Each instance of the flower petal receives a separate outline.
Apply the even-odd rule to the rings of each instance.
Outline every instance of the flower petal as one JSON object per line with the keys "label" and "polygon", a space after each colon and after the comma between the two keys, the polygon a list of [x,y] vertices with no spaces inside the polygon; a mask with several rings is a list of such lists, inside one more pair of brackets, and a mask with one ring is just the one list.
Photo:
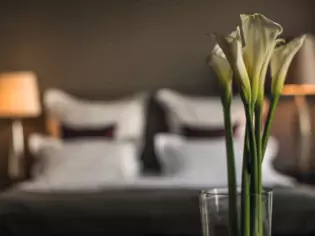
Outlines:
{"label": "flower petal", "polygon": [[306,35],[303,35],[297,38],[296,38],[290,42],[275,49],[271,59],[271,67],[272,85],[272,89],[271,87],[272,94],[281,94],[281,93],[285,80],[289,67],[294,57],[303,44],[305,39]]}
{"label": "flower petal", "polygon": [[232,69],[235,76],[236,81],[238,84],[241,90],[242,94],[247,101],[249,101],[251,95],[250,84],[249,78],[243,58],[243,53],[242,48],[241,41],[236,38],[229,36],[227,37],[216,35],[216,40],[219,46],[222,50],[226,57]]}
{"label": "flower petal", "polygon": [[211,55],[211,59],[210,64],[216,73],[219,78],[219,82],[222,84],[220,85],[226,88],[231,86],[232,82],[232,70],[228,61],[219,45],[215,45]]}
{"label": "flower petal", "polygon": [[250,15],[241,15],[242,28],[245,42],[244,53],[244,60],[247,68],[248,74],[251,80],[252,92],[252,97],[254,102],[255,102],[257,95],[259,83],[258,79],[262,78],[261,74],[265,71],[265,68],[262,69],[263,66],[268,66],[270,59],[269,54],[274,46],[274,42],[278,36],[282,33],[283,30],[281,26],[261,14],[257,14]]}
{"label": "flower petal", "polygon": [[277,41],[274,41],[274,42],[270,47],[267,52],[263,63],[260,72],[258,79],[259,78],[258,88],[257,101],[259,101],[261,103],[263,102],[264,98],[265,84],[266,76],[269,64],[275,48],[277,43]]}
{"label": "flower petal", "polygon": [[[212,52],[211,57],[210,64],[215,71],[218,77],[220,82],[223,87],[231,86],[232,82],[232,69],[224,53],[218,44],[216,44],[213,49]],[[233,37],[240,39],[240,30],[238,26],[236,30],[230,33],[230,36]]]}

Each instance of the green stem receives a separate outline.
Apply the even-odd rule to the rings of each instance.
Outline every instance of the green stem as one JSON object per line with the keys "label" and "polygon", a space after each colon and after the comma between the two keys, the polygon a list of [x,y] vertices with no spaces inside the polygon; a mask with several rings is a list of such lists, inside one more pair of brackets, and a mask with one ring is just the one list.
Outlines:
{"label": "green stem", "polygon": [[258,180],[258,171],[257,152],[256,143],[254,130],[253,125],[253,109],[251,105],[249,104],[244,100],[244,105],[246,117],[247,129],[248,127],[249,142],[250,152],[251,164],[250,171],[251,169],[250,190],[250,215],[252,216],[250,219],[251,231],[251,235],[255,235],[256,229],[256,217],[252,217],[257,215],[256,214],[256,209],[257,203],[256,205],[257,184],[256,184]]}
{"label": "green stem", "polygon": [[261,207],[261,203],[262,183],[262,175],[261,171],[262,163],[262,138],[261,134],[262,118],[262,102],[257,101],[255,109],[255,136],[257,148],[257,166],[258,164],[257,173],[257,210],[256,214],[257,219],[258,233],[260,235],[262,235],[262,222]]}
{"label": "green stem", "polygon": [[245,136],[244,141],[243,163],[242,172],[242,177],[241,208],[241,235],[244,236],[250,236],[250,182],[249,161],[249,157],[250,153],[248,135],[248,129],[246,128]]}
{"label": "green stem", "polygon": [[251,162],[250,160],[251,165],[250,170],[251,168],[251,175],[253,179],[252,178],[251,187],[252,187],[251,191],[252,193],[256,193],[257,192],[256,189],[257,185],[252,183],[257,183],[257,171],[258,167],[257,158],[257,151],[255,135],[253,125],[253,109],[251,109],[251,106],[247,105],[245,105],[246,122],[248,130],[249,140],[250,154]]}
{"label": "green stem", "polygon": [[280,96],[281,95],[275,95],[271,100],[271,106],[269,107],[266,124],[265,126],[263,135],[262,140],[262,156],[263,158],[267,145],[270,134],[270,131],[272,123],[276,109]]}
{"label": "green stem", "polygon": [[[274,118],[275,113],[279,100],[280,96],[279,94],[272,96],[271,102],[271,106],[270,106],[268,111],[267,118],[262,137],[261,144],[261,154],[259,166],[259,170],[260,174],[259,173],[260,178],[262,178],[261,167],[264,156],[268,142],[269,139],[272,122]],[[262,236],[262,227],[262,213],[263,215],[262,208],[263,210],[262,201],[261,197],[262,198],[261,194],[259,195],[258,195],[260,200],[259,203],[258,209],[259,223],[259,231]],[[262,193],[262,179],[260,179],[260,183],[259,190],[260,188],[260,193]],[[260,115],[261,117],[261,112]]]}
{"label": "green stem", "polygon": [[239,236],[238,222],[237,207],[237,198],[236,177],[235,162],[233,142],[233,133],[231,121],[231,98],[228,96],[226,96],[223,101],[224,109],[224,115],[225,131],[227,158],[228,183],[229,195],[229,218],[231,234],[229,235]]}
{"label": "green stem", "polygon": [[[256,107],[255,108],[255,137],[257,149],[257,154],[258,166],[260,166],[262,161],[262,137],[261,135],[262,131],[261,127],[262,123],[262,104],[257,103]],[[260,176],[260,172],[258,172],[259,178]],[[258,181],[258,185],[260,184]],[[260,169],[259,167],[258,169]]]}

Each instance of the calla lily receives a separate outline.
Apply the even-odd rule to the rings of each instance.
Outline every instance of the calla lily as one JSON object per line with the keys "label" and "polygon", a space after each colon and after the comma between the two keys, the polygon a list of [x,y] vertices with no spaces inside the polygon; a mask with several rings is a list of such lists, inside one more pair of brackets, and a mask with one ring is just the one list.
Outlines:
{"label": "calla lily", "polygon": [[236,81],[238,84],[240,88],[243,97],[248,101],[250,100],[251,94],[251,90],[249,77],[246,68],[243,58],[242,44],[238,37],[227,36],[227,37],[216,35],[216,40],[219,46],[222,50],[228,61],[233,71]]}
{"label": "calla lily", "polygon": [[[232,69],[224,53],[218,44],[216,44],[213,49],[212,52],[209,64],[210,64],[216,73],[219,78],[219,81],[222,87],[226,90],[230,90],[229,92],[232,94],[231,90],[232,86],[232,78],[233,74]],[[238,26],[236,30],[230,33],[230,36],[235,38],[239,40],[241,40],[240,35],[240,30]]]}
{"label": "calla lily", "polygon": [[[222,87],[226,89],[231,88],[232,82],[232,75],[233,77],[232,69],[224,53],[218,44],[216,44],[213,49],[212,52],[210,60],[210,64],[216,73],[219,78],[219,81]],[[231,32],[230,36],[232,37],[239,38],[240,40],[239,28],[235,31]]]}
{"label": "calla lily", "polygon": [[272,56],[270,66],[271,64],[271,69],[272,85],[271,90],[272,94],[276,95],[280,95],[286,78],[289,67],[294,57],[303,44],[305,39],[306,35],[297,38],[288,43],[277,48],[275,50]]}
{"label": "calla lily", "polygon": [[219,79],[219,81],[221,85],[224,89],[230,89],[232,84],[232,70],[228,61],[222,50],[219,46],[220,45],[215,45],[211,55],[211,59],[210,63],[212,67],[216,73]]}
{"label": "calla lily", "polygon": [[268,52],[267,51],[266,57],[263,64],[259,77],[259,85],[257,101],[261,104],[263,103],[264,98],[265,84],[265,80],[269,64],[270,64],[271,58],[273,54],[274,50],[276,46],[281,44],[285,44],[285,40],[283,39],[277,39],[274,43],[272,47],[271,46]]}
{"label": "calla lily", "polygon": [[276,38],[281,34],[283,30],[281,26],[261,14],[256,14],[250,15],[241,15],[242,29],[245,43],[244,52],[244,60],[247,68],[248,74],[251,80],[252,96],[252,102],[255,103],[259,92],[259,88],[263,89],[264,84],[267,70],[276,42]]}
{"label": "calla lily", "polygon": [[[262,218],[262,203],[261,199],[257,198],[248,197],[248,192],[260,195],[262,192],[262,184],[261,167],[263,158],[268,141],[271,125],[289,66],[293,58],[304,42],[305,36],[300,37],[285,45],[279,46],[284,41],[277,37],[284,31],[280,25],[260,14],[254,14],[252,15],[241,15],[241,27],[239,27],[227,37],[216,35],[216,40],[217,44],[212,51],[211,60],[211,64],[218,76],[221,84],[226,87],[225,92],[230,90],[233,78],[240,88],[240,92],[244,105],[246,117],[246,134],[244,138],[244,156],[242,176],[242,198],[240,221],[238,218],[238,213],[236,193],[235,168],[231,118],[231,114],[229,101],[223,101],[224,119],[226,134],[226,143],[228,170],[229,210],[229,222],[230,234],[236,236],[247,235],[263,235],[265,231]],[[264,97],[265,79],[269,64],[271,64],[272,86],[272,92],[274,96],[269,109],[266,123],[263,125],[262,112],[262,104]],[[238,221],[242,227],[238,227]]]}

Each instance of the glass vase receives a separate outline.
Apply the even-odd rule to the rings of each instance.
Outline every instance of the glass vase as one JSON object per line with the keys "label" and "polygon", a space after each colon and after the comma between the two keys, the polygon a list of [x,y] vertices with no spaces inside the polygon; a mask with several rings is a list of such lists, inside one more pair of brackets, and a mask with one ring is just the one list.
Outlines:
{"label": "glass vase", "polygon": [[[203,232],[203,236],[234,236],[232,232],[230,232],[229,225],[229,200],[228,189],[211,189],[200,192],[200,204],[201,216]],[[260,216],[259,219],[261,222],[261,233],[257,233],[257,230],[250,233],[249,236],[271,236],[272,208],[273,195],[271,189],[265,189],[261,195],[253,194],[248,194],[248,198],[254,199],[261,204]],[[237,204],[238,224],[240,230],[241,228],[241,208],[242,196],[240,188],[237,192],[237,198],[236,200]],[[241,236],[246,235],[241,233],[240,233]]]}

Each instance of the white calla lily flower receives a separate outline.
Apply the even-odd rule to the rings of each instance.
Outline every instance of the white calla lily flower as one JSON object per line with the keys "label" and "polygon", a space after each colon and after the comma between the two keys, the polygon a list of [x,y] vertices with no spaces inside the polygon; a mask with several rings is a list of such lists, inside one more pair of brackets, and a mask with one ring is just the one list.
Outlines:
{"label": "white calla lily flower", "polygon": [[250,15],[241,15],[241,19],[242,25],[243,35],[245,43],[244,49],[244,59],[249,76],[251,80],[252,96],[252,102],[256,102],[260,86],[263,87],[267,70],[275,44],[276,38],[281,34],[283,30],[281,26],[268,18],[261,14],[256,14]]}
{"label": "white calla lily flower", "polygon": [[[261,194],[263,189],[261,168],[263,158],[270,134],[271,125],[287,73],[290,65],[293,58],[304,42],[305,36],[300,37],[285,45],[281,45],[284,39],[277,39],[283,30],[280,25],[260,14],[256,14],[250,15],[241,15],[241,25],[237,29],[228,36],[216,36],[216,44],[211,55],[211,64],[220,79],[220,83],[224,86],[224,95],[230,95],[232,80],[238,84],[243,102],[246,118],[246,134],[244,138],[245,147],[244,154],[245,161],[243,167],[242,188],[242,192],[251,191],[255,194]],[[230,234],[236,236],[257,234],[262,235],[265,231],[261,217],[262,210],[261,206],[261,201],[252,198],[248,199],[248,204],[244,204],[241,208],[241,214],[238,215],[236,182],[233,141],[232,133],[231,112],[229,105],[231,100],[222,99],[224,114],[224,119],[226,134],[226,145],[228,169],[229,207],[229,222]],[[262,107],[264,99],[265,79],[270,64],[271,64],[272,90],[274,97],[268,111],[267,121],[263,125],[263,120]],[[238,228],[239,215],[241,215],[242,227]]]}
{"label": "white calla lily flower", "polygon": [[[226,89],[231,88],[232,82],[232,78],[233,74],[232,69],[224,53],[218,44],[216,44],[213,49],[212,51],[210,64],[216,73],[219,78],[219,81],[222,87]],[[239,26],[238,29],[230,34],[230,36],[241,39],[240,38],[239,29]]]}
{"label": "white calla lily flower", "polygon": [[215,45],[211,55],[211,59],[210,63],[212,67],[216,73],[219,79],[219,81],[222,87],[226,89],[228,89],[231,87],[232,83],[232,74],[233,76],[232,70],[228,61],[225,55],[219,45]]}
{"label": "white calla lily flower", "polygon": [[264,98],[265,84],[265,80],[267,73],[267,72],[275,47],[280,44],[285,44],[285,40],[280,38],[281,39],[276,39],[274,43],[270,48],[266,55],[266,57],[262,67],[261,70],[259,77],[259,85],[257,101],[258,102],[261,104],[263,103]]}
{"label": "white calla lily flower", "polygon": [[251,95],[251,91],[250,82],[246,67],[243,58],[242,42],[236,37],[228,36],[227,37],[216,35],[216,40],[219,46],[222,50],[233,71],[236,81],[238,84],[240,88],[242,95],[248,102],[250,99]]}
{"label": "white calla lily flower", "polygon": [[256,102],[259,102],[261,106],[262,104],[264,99],[265,83],[266,76],[267,72],[271,59],[272,56],[277,43],[274,40],[274,42],[270,47],[268,50],[268,51],[265,56],[265,59],[262,65],[258,78],[258,82],[257,84],[253,83],[255,85],[253,86],[258,85],[257,98]]}
{"label": "white calla lily flower", "polygon": [[286,78],[289,67],[294,57],[301,47],[303,45],[306,35],[304,35],[297,38],[296,38],[290,42],[275,49],[271,59],[271,71],[272,83],[271,90],[272,94],[276,95],[280,95],[284,85],[285,79]]}

